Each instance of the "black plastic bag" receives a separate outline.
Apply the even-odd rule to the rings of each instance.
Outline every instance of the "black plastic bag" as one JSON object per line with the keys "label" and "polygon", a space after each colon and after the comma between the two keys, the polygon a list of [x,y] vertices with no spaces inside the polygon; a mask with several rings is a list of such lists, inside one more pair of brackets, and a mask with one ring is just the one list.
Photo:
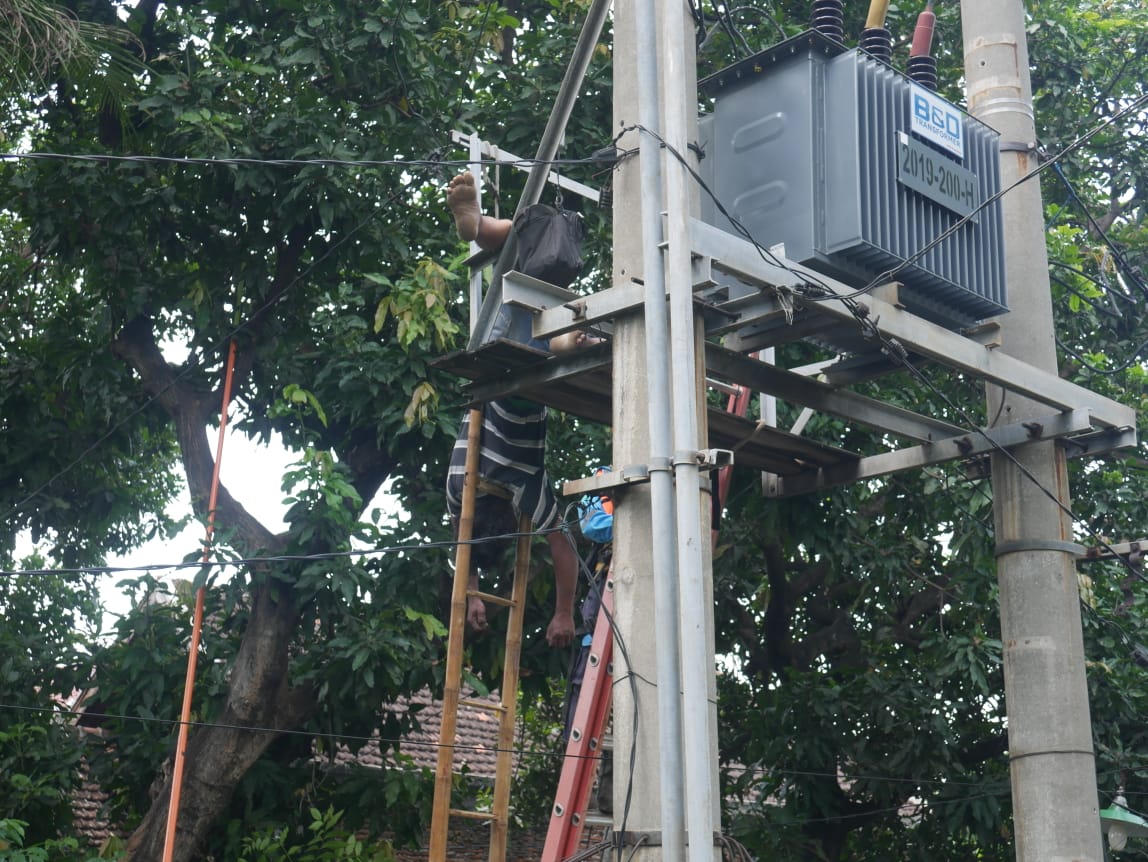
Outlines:
{"label": "black plastic bag", "polygon": [[568,287],[581,273],[583,266],[581,250],[584,230],[581,217],[577,213],[543,204],[536,204],[527,208],[514,219],[514,226],[517,237],[517,253],[515,269],[524,274],[563,288]]}

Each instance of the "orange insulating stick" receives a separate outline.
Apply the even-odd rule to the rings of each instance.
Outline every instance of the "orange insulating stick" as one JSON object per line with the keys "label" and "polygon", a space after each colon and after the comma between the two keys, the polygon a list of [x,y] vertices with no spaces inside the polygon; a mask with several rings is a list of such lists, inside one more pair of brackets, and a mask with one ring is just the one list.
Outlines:
{"label": "orange insulating stick", "polygon": [[[185,685],[174,763],[162,862],[171,862],[173,857],[183,776],[183,768],[189,731],[192,698],[204,609],[205,589],[201,585],[196,594],[191,642],[189,648]],[[230,344],[224,379],[221,415],[215,461],[209,495],[208,514],[202,561],[206,564],[209,560],[213,535],[219,484],[219,477],[236,356],[236,344],[234,339]]]}

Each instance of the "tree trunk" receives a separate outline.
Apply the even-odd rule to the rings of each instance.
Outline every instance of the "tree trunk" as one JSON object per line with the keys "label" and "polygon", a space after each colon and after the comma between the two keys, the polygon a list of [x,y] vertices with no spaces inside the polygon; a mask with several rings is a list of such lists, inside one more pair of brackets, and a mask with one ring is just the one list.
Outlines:
{"label": "tree trunk", "polygon": [[[314,706],[311,691],[289,689],[289,647],[300,618],[293,588],[285,582],[270,579],[252,587],[252,607],[230,680],[227,705],[212,726],[192,729],[186,750],[174,862],[191,861],[228,804],[240,779],[278,735],[274,731],[296,727]],[[206,518],[214,458],[205,428],[220,404],[218,393],[196,392],[163,358],[155,342],[150,319],[140,317],[124,328],[115,344],[114,351],[140,374],[144,387],[165,409],[174,421],[193,507],[200,517]],[[232,544],[251,556],[283,548],[285,539],[270,532],[224,488],[220,486],[216,506],[216,522],[228,525]],[[171,785],[171,777],[128,842],[128,859],[132,862],[160,862],[165,841]]]}
{"label": "tree trunk", "polygon": [[[232,676],[227,706],[214,725],[193,730],[186,753],[174,862],[191,862],[230,801],[237,783],[279,734],[272,732],[297,726],[314,704],[310,691],[292,691],[288,686],[288,645],[299,619],[287,585],[269,582],[253,593],[253,608]],[[127,844],[127,859],[131,862],[157,862],[162,859],[171,786],[170,779]]]}

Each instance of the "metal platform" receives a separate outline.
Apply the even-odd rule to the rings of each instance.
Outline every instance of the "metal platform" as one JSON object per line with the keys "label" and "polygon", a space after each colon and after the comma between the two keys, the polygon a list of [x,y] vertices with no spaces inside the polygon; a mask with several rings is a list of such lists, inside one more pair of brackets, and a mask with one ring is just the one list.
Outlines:
{"label": "metal platform", "polygon": [[[856,452],[711,408],[708,412],[708,447],[732,450],[736,464],[768,473],[766,494],[788,496],[955,459],[979,461],[996,448],[1049,439],[1060,440],[1070,458],[1136,445],[1135,411],[994,349],[992,325],[958,334],[899,308],[895,285],[859,296],[849,287],[695,220],[691,225],[695,293],[707,330],[706,377],[731,385],[743,385],[803,409],[840,418],[849,426],[876,430],[885,450]],[[510,341],[494,341],[474,351],[446,355],[434,365],[473,381],[468,390],[476,403],[515,394],[592,421],[609,425],[612,414],[611,348],[609,342],[560,357]],[[935,378],[943,381],[943,370],[1000,386],[1049,406],[1045,420],[983,429],[968,428],[853,392],[850,386],[906,369],[880,349],[893,339],[910,362],[929,365]],[[503,279],[504,302],[530,310],[534,336],[544,338],[587,326],[608,334],[613,319],[641,312],[644,287],[630,282],[582,297],[510,272]],[[823,362],[788,370],[753,359],[748,353],[798,340],[809,340],[835,354]],[[817,303],[801,300],[800,287],[814,283],[826,296]],[[859,322],[857,305],[881,334],[875,339]]]}

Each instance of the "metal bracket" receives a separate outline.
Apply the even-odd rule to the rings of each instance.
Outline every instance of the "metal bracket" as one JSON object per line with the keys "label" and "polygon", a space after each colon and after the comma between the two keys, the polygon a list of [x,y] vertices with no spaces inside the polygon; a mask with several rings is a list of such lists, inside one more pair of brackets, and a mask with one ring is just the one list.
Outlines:
{"label": "metal bracket", "polygon": [[1045,540],[1010,540],[996,544],[995,556],[997,559],[1009,554],[1033,551],[1054,551],[1068,553],[1076,557],[1082,556],[1084,552],[1084,547],[1077,543],[1067,541]]}
{"label": "metal bracket", "polygon": [[1002,152],[1036,152],[1038,145],[1034,142],[1026,142],[1002,140],[999,144],[999,150]]}
{"label": "metal bracket", "polygon": [[720,449],[707,449],[698,451],[677,452],[672,462],[668,459],[652,459],[649,465],[629,465],[618,470],[604,471],[589,477],[565,482],[562,488],[562,496],[580,496],[586,494],[598,494],[604,491],[617,491],[631,485],[649,482],[651,472],[672,471],[674,466],[688,464],[697,466],[704,471],[712,471],[732,464],[734,456],[732,450]]}
{"label": "metal bracket", "polygon": [[688,464],[695,465],[703,471],[710,471],[732,465],[734,461],[734,454],[732,450],[711,448],[697,451],[679,451],[674,454],[674,465],[684,465]]}
{"label": "metal bracket", "polygon": [[592,476],[567,482],[563,486],[562,490],[563,496],[580,496],[586,494],[595,494],[603,491],[620,489],[630,485],[648,482],[651,469],[658,469],[644,465],[630,465],[620,469],[598,473]]}
{"label": "metal bracket", "polygon": [[1129,542],[1117,543],[1111,543],[1106,547],[1098,545],[1086,547],[1077,562],[1093,562],[1113,559],[1113,553],[1117,557],[1127,557],[1129,561],[1135,564],[1141,561],[1145,551],[1148,547],[1148,539],[1140,539]]}

